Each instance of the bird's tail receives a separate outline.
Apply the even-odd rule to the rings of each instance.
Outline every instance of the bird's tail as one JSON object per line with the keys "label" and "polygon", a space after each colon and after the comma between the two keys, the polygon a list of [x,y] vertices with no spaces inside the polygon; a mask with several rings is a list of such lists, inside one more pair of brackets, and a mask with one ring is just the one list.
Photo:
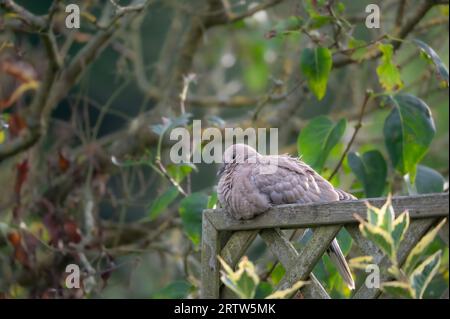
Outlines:
{"label": "bird's tail", "polygon": [[355,284],[349,266],[335,237],[332,242],[327,252],[330,258],[336,266],[338,270],[344,281],[351,290],[355,289]]}

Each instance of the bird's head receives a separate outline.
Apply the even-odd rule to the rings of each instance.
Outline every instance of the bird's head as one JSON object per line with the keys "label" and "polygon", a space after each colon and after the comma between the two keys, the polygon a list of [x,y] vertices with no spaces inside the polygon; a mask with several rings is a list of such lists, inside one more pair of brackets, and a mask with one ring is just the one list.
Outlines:
{"label": "bird's head", "polygon": [[256,159],[260,154],[253,148],[245,144],[233,144],[226,149],[223,155],[223,165],[219,170],[217,175],[220,176],[224,171],[227,165],[231,163],[243,163],[253,159],[254,159],[256,163]]}

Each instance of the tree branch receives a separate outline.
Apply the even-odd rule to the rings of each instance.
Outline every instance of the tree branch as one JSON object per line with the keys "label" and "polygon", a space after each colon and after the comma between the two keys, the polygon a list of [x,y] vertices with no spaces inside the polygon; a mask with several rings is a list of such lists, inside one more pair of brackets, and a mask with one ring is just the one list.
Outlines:
{"label": "tree branch", "polygon": [[[442,4],[441,1],[433,0],[425,0],[422,4],[412,17],[401,27],[395,37],[399,39],[405,39],[409,34],[415,27],[424,17],[432,7],[438,4]],[[333,68],[338,68],[354,63],[359,62],[349,57],[340,58],[335,56],[333,59]],[[382,52],[376,51],[374,53],[366,57],[363,61],[371,60],[379,58]],[[395,50],[399,49],[402,43],[401,41],[396,40],[392,40],[391,43]]]}

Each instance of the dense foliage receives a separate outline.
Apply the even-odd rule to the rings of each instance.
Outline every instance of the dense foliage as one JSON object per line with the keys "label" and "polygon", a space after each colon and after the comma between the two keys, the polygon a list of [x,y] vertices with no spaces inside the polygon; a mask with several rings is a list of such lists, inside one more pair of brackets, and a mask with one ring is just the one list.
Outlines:
{"label": "dense foliage", "polygon": [[[449,88],[448,61],[448,1],[436,0],[407,1],[295,0],[136,0],[130,1],[0,0],[0,298],[118,297],[171,298],[198,297],[200,274],[201,210],[216,206],[217,164],[175,164],[170,161],[170,131],[177,126],[192,130],[192,120],[199,119],[204,127],[278,128],[279,152],[298,155],[333,184],[361,198],[448,191]],[[285,272],[260,240],[256,240],[236,271],[255,270],[245,279],[256,284],[249,291],[235,290],[243,296],[265,297],[271,294]],[[416,297],[439,297],[448,287],[448,246],[436,235],[425,247],[433,265],[426,291],[401,283],[394,286]],[[332,297],[345,298],[352,296],[326,255],[313,271]],[[66,289],[67,264],[81,265],[83,283],[79,289]],[[65,5],[79,3],[81,12],[81,29],[67,29]],[[348,259],[363,257],[344,228],[337,237]],[[366,5],[376,3],[380,9],[380,28],[366,27]],[[353,262],[358,287],[366,276],[357,259]],[[307,235],[293,244],[300,248],[308,239]],[[414,274],[418,261],[405,273]],[[229,269],[228,275],[231,279],[235,270]]]}

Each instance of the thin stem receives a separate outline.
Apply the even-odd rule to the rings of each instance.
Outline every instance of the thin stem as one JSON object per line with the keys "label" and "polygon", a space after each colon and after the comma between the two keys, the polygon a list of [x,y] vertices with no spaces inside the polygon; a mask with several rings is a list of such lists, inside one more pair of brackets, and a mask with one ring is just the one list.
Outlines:
{"label": "thin stem", "polygon": [[358,120],[357,124],[355,125],[353,134],[337,165],[327,180],[331,180],[337,173],[342,165],[344,160],[352,145],[355,140],[358,133],[362,125],[363,118],[366,110],[366,107],[369,101],[372,96],[372,92],[371,90],[367,90],[361,107],[361,111]]}

